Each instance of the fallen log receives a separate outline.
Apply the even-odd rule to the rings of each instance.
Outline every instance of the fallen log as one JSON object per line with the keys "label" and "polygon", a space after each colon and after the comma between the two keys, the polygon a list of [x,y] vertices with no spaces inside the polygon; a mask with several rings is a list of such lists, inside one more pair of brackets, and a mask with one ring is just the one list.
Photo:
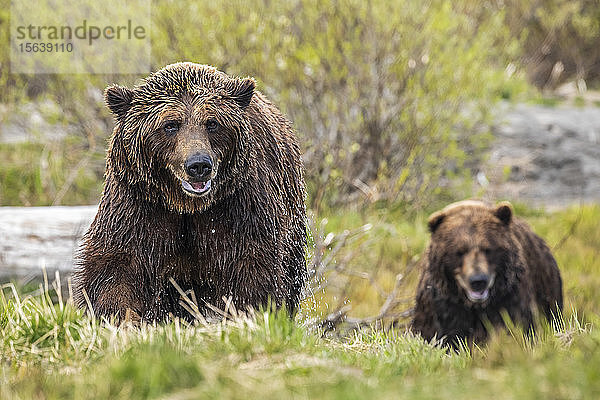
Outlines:
{"label": "fallen log", "polygon": [[70,207],[57,206],[53,207],[0,207],[0,284],[12,279],[27,280],[42,276],[45,268],[49,278],[53,279],[55,271],[59,271],[62,277],[67,277],[73,269],[73,253],[77,249],[79,240],[88,228],[96,213],[98,206],[74,206]]}

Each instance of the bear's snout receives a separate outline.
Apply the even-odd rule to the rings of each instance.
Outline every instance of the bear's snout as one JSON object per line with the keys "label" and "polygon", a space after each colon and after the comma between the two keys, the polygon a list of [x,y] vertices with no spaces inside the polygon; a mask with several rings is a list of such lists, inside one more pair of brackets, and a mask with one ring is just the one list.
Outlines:
{"label": "bear's snout", "polygon": [[474,291],[477,292],[482,292],[488,287],[489,277],[488,275],[484,274],[475,274],[468,278],[470,288]]}
{"label": "bear's snout", "polygon": [[184,164],[185,170],[188,175],[192,180],[200,182],[205,182],[211,179],[211,175],[213,170],[213,163],[211,157],[207,154],[198,153],[191,156],[186,160]]}

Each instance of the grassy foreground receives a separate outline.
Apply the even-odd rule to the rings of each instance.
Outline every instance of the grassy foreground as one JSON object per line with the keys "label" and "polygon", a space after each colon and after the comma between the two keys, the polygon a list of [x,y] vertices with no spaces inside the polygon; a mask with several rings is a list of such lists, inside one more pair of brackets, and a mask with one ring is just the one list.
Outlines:
{"label": "grassy foreground", "polygon": [[[100,323],[47,293],[35,296],[17,295],[11,285],[4,285],[0,299],[0,399],[132,399],[155,398],[183,399],[206,398],[320,398],[327,399],[382,398],[433,399],[461,398],[476,399],[586,399],[600,397],[600,334],[596,312],[599,305],[600,253],[600,207],[590,206],[551,214],[530,212],[526,217],[555,250],[563,275],[566,297],[564,323],[554,328],[547,326],[540,330],[532,342],[525,342],[518,333],[497,335],[486,347],[456,354],[449,354],[401,330],[384,331],[367,328],[343,338],[328,338],[308,328],[305,321],[324,312],[323,303],[333,304],[335,296],[327,289],[315,306],[308,305],[295,322],[275,313],[262,313],[210,325],[187,326],[179,322],[138,328]],[[343,221],[344,227],[352,228],[371,221],[374,225],[369,238],[348,244],[349,248],[369,246],[371,252],[360,251],[355,258],[358,266],[382,269],[373,277],[385,288],[391,271],[400,270],[422,250],[427,238],[421,217],[408,224],[392,213],[371,212],[330,218],[329,228],[338,232]],[[368,314],[379,307],[369,282],[349,282],[351,303],[358,314]],[[414,288],[412,279],[405,289],[407,297]]]}

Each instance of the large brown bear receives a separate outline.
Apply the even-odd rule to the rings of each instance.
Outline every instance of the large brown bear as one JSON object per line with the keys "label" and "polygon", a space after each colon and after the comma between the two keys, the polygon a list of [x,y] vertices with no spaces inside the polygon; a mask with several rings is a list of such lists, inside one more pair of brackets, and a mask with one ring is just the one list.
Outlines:
{"label": "large brown bear", "polygon": [[290,123],[271,102],[255,89],[255,81],[250,78],[234,78],[209,66],[177,62],[152,74],[134,89],[117,86],[106,88],[105,101],[117,120],[107,155],[106,182],[97,215],[83,240],[74,277],[76,302],[80,307],[90,303],[96,315],[124,317],[147,321],[161,320],[170,315],[191,317],[180,305],[180,294],[171,282],[171,277],[183,291],[192,291],[201,310],[210,305],[223,308],[223,297],[232,299],[236,308],[256,307],[270,303],[293,310],[298,304],[306,275],[305,251],[306,241],[305,191],[300,150]]}
{"label": "large brown bear", "polygon": [[465,340],[469,344],[486,341],[488,332],[487,327],[499,327],[504,325],[503,313],[527,331],[533,328],[534,316],[538,310],[550,320],[562,310],[562,282],[557,264],[545,242],[539,237],[521,220],[514,218],[511,205],[505,202],[493,207],[481,201],[462,201],[448,206],[430,217],[428,223],[432,239],[426,254],[426,262],[418,288],[412,329],[428,340],[436,338],[455,347]]}

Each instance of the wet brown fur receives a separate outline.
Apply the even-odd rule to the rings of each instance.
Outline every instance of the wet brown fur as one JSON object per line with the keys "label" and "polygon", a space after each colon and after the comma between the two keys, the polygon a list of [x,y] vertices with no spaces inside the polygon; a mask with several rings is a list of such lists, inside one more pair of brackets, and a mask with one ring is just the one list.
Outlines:
{"label": "wet brown fur", "polygon": [[[426,262],[417,291],[415,313],[412,323],[412,330],[419,333],[427,340],[442,339],[447,344],[456,346],[459,338],[470,344],[484,342],[489,335],[486,326],[499,327],[504,326],[503,314],[504,310],[512,321],[526,330],[533,329],[535,314],[539,311],[550,320],[562,309],[562,282],[556,262],[545,242],[533,232],[526,223],[513,217],[512,208],[508,202],[493,206],[477,201],[464,201],[453,204],[433,214],[429,220],[431,239],[426,255]],[[494,282],[489,291],[489,297],[483,302],[472,302],[466,295],[464,284],[470,274],[481,272],[494,275]]]}
{"label": "wet brown fur", "polygon": [[[212,67],[189,63],[178,63],[166,67],[151,75],[140,85],[132,89],[116,86],[108,87],[105,97],[108,106],[115,115],[116,125],[109,145],[105,186],[97,215],[83,241],[74,275],[76,304],[86,306],[88,297],[96,315],[124,317],[128,313],[135,319],[150,321],[161,320],[170,315],[190,317],[179,304],[180,296],[168,279],[173,278],[183,290],[193,291],[202,310],[206,304],[223,307],[222,297],[230,297],[238,308],[263,306],[269,301],[293,309],[298,303],[306,275],[305,254],[306,239],[305,192],[300,151],[290,123],[260,92],[254,90],[255,82],[250,78],[232,78]],[[216,160],[212,190],[203,197],[190,196],[183,191],[180,179],[184,179],[184,159],[198,149],[208,152]],[[181,129],[175,136],[166,135],[163,127],[166,121],[181,121]],[[216,119],[220,125],[216,133],[207,132],[206,121],[210,118]]]}

